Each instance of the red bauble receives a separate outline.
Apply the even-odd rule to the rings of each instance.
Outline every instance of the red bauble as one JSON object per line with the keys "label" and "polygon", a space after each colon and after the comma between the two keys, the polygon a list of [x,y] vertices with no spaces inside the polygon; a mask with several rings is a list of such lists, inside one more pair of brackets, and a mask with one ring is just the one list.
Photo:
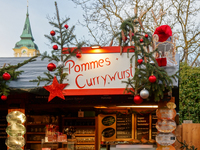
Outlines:
{"label": "red bauble", "polygon": [[141,104],[143,101],[143,99],[138,95],[137,94],[134,98],[134,102],[137,104]]}
{"label": "red bauble", "polygon": [[139,59],[136,61],[140,64],[142,64],[143,60],[144,59]]}
{"label": "red bauble", "polygon": [[57,66],[53,63],[49,63],[47,67],[47,68],[49,71],[53,71],[56,67]]}
{"label": "red bauble", "polygon": [[53,45],[53,49],[56,50],[58,50],[58,46],[57,45]]}
{"label": "red bauble", "polygon": [[143,41],[143,39],[140,39],[140,43],[144,42]]}
{"label": "red bauble", "polygon": [[125,42],[127,39],[127,37],[125,37]]}
{"label": "red bauble", "polygon": [[55,31],[53,30],[49,33],[53,36],[55,35]]}
{"label": "red bauble", "polygon": [[145,38],[148,38],[148,34],[145,34]]}
{"label": "red bauble", "polygon": [[2,77],[3,77],[4,80],[9,80],[11,78],[10,74],[6,72],[7,73],[4,73]]}
{"label": "red bauble", "polygon": [[63,26],[67,29],[68,29],[68,25],[66,24]]}
{"label": "red bauble", "polygon": [[[134,35],[134,33],[132,33],[132,38]],[[131,34],[128,35],[131,36]]]}
{"label": "red bauble", "polygon": [[81,53],[77,53],[76,56],[77,58],[81,58],[82,57]]}
{"label": "red bauble", "polygon": [[3,95],[1,97],[2,100],[7,100],[7,96]]}
{"label": "red bauble", "polygon": [[156,82],[156,77],[153,75],[152,74],[149,78],[149,81],[152,83]]}

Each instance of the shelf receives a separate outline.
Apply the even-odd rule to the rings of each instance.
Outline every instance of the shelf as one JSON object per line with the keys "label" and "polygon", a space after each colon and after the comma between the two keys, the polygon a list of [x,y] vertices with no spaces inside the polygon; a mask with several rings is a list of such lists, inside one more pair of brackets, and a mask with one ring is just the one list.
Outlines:
{"label": "shelf", "polygon": [[25,134],[45,134],[45,132],[28,132]]}
{"label": "shelf", "polygon": [[79,128],[79,127],[82,128],[87,128],[96,127],[94,126],[78,126],[70,125],[72,126],[68,125],[70,126],[62,126],[65,127],[69,127],[74,126],[72,127]]}
{"label": "shelf", "polygon": [[95,119],[95,117],[66,117],[62,118],[67,120],[68,119]]}
{"label": "shelf", "polygon": [[39,125],[43,125],[44,126],[49,124],[47,123],[43,123],[39,124],[35,123],[28,123],[25,125],[29,126],[27,125],[31,126],[31,125],[35,126]]}
{"label": "shelf", "polygon": [[42,142],[40,141],[26,141],[26,143],[31,143],[40,144]]}
{"label": "shelf", "polygon": [[80,145],[94,145],[96,143],[94,142],[78,142],[75,144]]}
{"label": "shelf", "polygon": [[94,134],[75,134],[76,137],[94,137],[96,135]]}

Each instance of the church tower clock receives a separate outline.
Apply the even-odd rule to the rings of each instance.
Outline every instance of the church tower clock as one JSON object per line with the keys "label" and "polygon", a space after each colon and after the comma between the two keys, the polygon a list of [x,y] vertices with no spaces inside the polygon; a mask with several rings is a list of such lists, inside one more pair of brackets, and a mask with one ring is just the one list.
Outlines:
{"label": "church tower clock", "polygon": [[38,46],[34,43],[34,39],[32,35],[30,23],[29,18],[28,8],[27,6],[27,11],[26,18],[22,34],[20,37],[22,39],[14,45],[16,46],[13,48],[14,52],[14,56],[17,57],[30,57],[35,56],[35,55],[40,53],[38,49]]}

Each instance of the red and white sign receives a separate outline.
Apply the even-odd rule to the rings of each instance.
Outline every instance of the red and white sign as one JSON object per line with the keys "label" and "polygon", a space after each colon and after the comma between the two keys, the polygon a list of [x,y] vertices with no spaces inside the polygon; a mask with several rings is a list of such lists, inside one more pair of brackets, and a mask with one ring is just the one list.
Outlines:
{"label": "red and white sign", "polygon": [[58,135],[57,141],[60,142],[67,142],[67,135]]}
{"label": "red and white sign", "polygon": [[[134,64],[135,60],[133,59],[132,67],[130,64],[130,58],[134,53],[130,51],[128,58],[126,53],[127,49],[132,47],[127,47],[123,50],[123,54],[120,56],[120,47],[105,47],[101,49],[97,49],[92,52],[91,48],[85,48],[82,51],[82,57],[80,58],[73,57],[64,63],[67,72],[68,74],[67,79],[62,83],[70,83],[63,91],[64,95],[84,95],[115,94],[123,94],[126,84],[121,82],[126,81],[134,76],[135,69]],[[103,51],[103,53],[100,52]]]}

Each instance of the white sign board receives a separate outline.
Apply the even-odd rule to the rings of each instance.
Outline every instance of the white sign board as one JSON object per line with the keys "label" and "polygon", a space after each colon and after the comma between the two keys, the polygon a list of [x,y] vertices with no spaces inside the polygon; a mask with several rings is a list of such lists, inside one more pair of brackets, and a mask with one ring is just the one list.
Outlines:
{"label": "white sign board", "polygon": [[[81,90],[96,89],[94,90],[103,89],[112,89],[125,88],[126,84],[121,82],[123,81],[127,81],[128,79],[133,77],[135,72],[135,67],[131,67],[130,62],[130,58],[128,58],[126,52],[121,55],[118,53],[101,53],[99,54],[82,54],[82,57],[80,58],[73,57],[69,60],[65,62],[65,69],[68,74],[67,79],[63,82],[70,84],[64,89],[69,90]],[[135,61],[133,58],[133,61],[132,66],[135,66]],[[129,53],[129,57],[130,57],[134,54],[133,53]]]}

